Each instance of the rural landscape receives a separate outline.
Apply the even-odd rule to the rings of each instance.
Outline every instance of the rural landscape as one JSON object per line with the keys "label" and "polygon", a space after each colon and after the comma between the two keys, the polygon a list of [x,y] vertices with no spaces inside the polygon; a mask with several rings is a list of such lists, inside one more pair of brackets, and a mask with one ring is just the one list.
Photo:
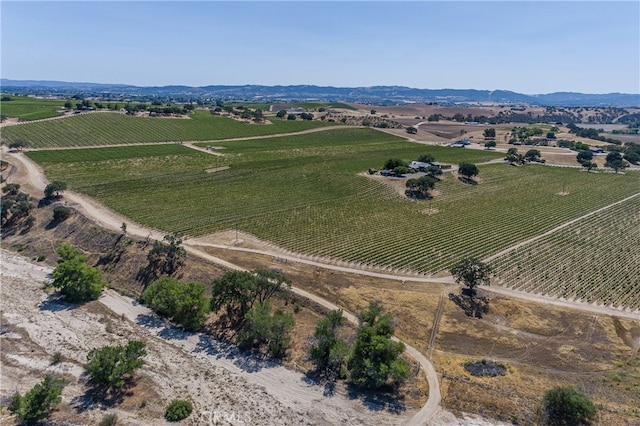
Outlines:
{"label": "rural landscape", "polygon": [[65,93],[26,95],[33,87],[9,92],[2,85],[2,191],[1,419],[3,424],[146,424],[355,424],[504,425],[572,424],[635,425],[640,417],[640,107],[531,105],[520,102],[409,102],[394,104],[282,99],[212,99],[143,94]]}

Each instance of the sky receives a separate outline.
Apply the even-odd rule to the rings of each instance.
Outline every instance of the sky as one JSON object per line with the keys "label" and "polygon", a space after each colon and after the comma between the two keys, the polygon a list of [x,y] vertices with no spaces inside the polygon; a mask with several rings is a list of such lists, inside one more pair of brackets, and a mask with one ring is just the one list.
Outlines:
{"label": "sky", "polygon": [[393,85],[427,89],[454,89],[509,90],[531,95],[563,91],[589,93],[640,93],[640,1],[398,1],[236,1],[232,2],[214,1],[105,1],[0,1],[1,40],[0,77],[10,79],[129,84],[143,86],[184,85],[307,85],[350,87]]}

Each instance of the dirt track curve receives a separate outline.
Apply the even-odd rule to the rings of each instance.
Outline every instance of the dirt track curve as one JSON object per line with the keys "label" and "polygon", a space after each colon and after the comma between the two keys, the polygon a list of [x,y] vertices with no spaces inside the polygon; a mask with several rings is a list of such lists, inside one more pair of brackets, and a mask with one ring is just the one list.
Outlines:
{"label": "dirt track curve", "polygon": [[[253,249],[205,242],[196,238],[184,240],[183,247],[191,254],[231,270],[242,270],[239,266],[204,252],[201,247],[213,247],[262,254],[286,259],[336,271],[394,280],[429,283],[455,283],[451,276],[436,278],[382,273],[323,263],[297,256],[274,251]],[[123,223],[127,223],[127,233],[138,237],[162,240],[166,232],[152,229],[132,222],[127,218],[109,209],[89,197],[70,191],[65,191],[64,197],[67,202],[100,225],[111,230],[119,231]],[[408,424],[417,425],[429,424],[439,411],[441,397],[437,374],[431,362],[419,351],[405,343],[405,351],[421,365],[429,384],[429,396],[426,403]],[[37,197],[42,197],[47,181],[41,168],[22,153],[11,153],[4,147],[3,157],[19,169],[11,177],[11,181],[21,183],[26,191]],[[496,293],[527,300],[601,314],[636,319],[640,319],[640,312],[630,312],[607,307],[531,294],[500,287],[494,287],[488,290]],[[579,217],[548,231],[544,234],[519,243],[504,250],[501,254],[556,231],[575,222],[626,200],[625,199]],[[292,291],[329,309],[338,309],[337,305],[301,289],[293,287]],[[345,312],[345,317],[350,321],[358,323],[355,316]],[[327,130],[321,128],[299,133]],[[638,197],[639,193],[627,198]]]}
{"label": "dirt track curve", "polygon": [[[132,223],[126,218],[101,205],[88,197],[66,190],[64,197],[75,207],[97,223],[106,228],[119,231],[123,223],[127,223],[127,233],[138,237],[162,240],[165,233]],[[429,387],[429,393],[428,400],[407,424],[412,425],[426,425],[439,412],[441,396],[437,374],[433,365],[421,352],[404,342],[405,346],[405,352],[420,364],[421,368],[425,373]],[[5,158],[20,170],[13,177],[13,181],[23,180],[27,191],[41,198],[45,187],[48,183],[41,168],[22,153],[12,153],[8,158],[5,151]],[[190,244],[188,239],[182,244],[187,252],[218,265],[231,270],[243,270],[243,268],[207,253]],[[325,299],[312,294],[300,288],[292,287],[293,292],[309,299],[331,310],[339,307]],[[345,317],[350,321],[357,324],[357,318],[352,313],[344,312]]]}

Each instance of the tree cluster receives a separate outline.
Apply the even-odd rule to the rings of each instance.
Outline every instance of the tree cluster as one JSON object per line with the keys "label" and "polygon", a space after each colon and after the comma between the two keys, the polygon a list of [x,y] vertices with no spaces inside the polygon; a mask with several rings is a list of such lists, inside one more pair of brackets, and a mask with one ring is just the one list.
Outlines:
{"label": "tree cluster", "polygon": [[148,253],[147,258],[150,270],[157,276],[164,275],[171,275],[177,271],[184,263],[186,252],[182,245],[182,238],[176,234],[169,234],[164,236],[163,240],[169,244],[158,241],[154,241],[152,249]]}
{"label": "tree cluster", "polygon": [[328,379],[344,378],[348,377],[351,383],[361,388],[374,390],[389,385],[397,385],[404,381],[410,374],[407,363],[399,357],[404,349],[404,344],[392,339],[394,331],[393,321],[390,313],[383,314],[383,308],[380,302],[370,302],[368,307],[358,313],[359,325],[356,334],[356,339],[353,347],[349,347],[348,343],[341,335],[340,329],[344,324],[344,318],[341,310],[331,311],[317,323],[315,331],[307,351],[309,358],[314,364],[316,372]]}
{"label": "tree cluster", "polygon": [[9,227],[26,225],[27,227],[32,226],[36,219],[30,215],[33,205],[30,200],[28,194],[21,192],[19,184],[7,184],[2,189],[2,196],[0,200],[0,215],[2,228]]}
{"label": "tree cluster", "polygon": [[238,344],[245,349],[254,349],[274,357],[282,357],[290,341],[289,333],[294,324],[293,317],[279,309],[273,310],[269,302],[272,297],[283,292],[290,287],[290,280],[278,272],[264,269],[259,269],[254,271],[231,271],[214,280],[212,284],[211,310],[215,312],[224,310],[230,323],[239,330],[238,335]]}

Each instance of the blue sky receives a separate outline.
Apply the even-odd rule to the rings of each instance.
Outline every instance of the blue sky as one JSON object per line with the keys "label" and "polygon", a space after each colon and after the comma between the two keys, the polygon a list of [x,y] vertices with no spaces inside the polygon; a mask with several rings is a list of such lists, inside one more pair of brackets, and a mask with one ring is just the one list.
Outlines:
{"label": "blue sky", "polygon": [[54,80],[145,85],[237,85],[244,84],[283,85],[303,84],[341,86],[399,85],[420,88],[501,89],[530,94],[569,91],[589,93],[640,93],[640,1],[588,1],[584,2],[524,1],[415,1],[295,2],[273,1],[247,2],[92,1],[42,2],[1,1],[1,77],[12,79]]}

